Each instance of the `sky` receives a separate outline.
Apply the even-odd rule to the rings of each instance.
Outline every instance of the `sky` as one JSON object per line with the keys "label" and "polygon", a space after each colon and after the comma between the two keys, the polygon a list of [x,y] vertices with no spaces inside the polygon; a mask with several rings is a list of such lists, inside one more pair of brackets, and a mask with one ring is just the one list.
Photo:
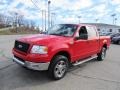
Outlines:
{"label": "sky", "polygon": [[[116,25],[120,25],[120,0],[51,0],[50,7],[50,11],[52,14],[52,19],[54,23],[54,24],[63,23],[79,23],[79,21],[82,23],[100,23],[113,24],[113,17],[110,15],[115,14],[116,14],[115,18],[117,18],[116,23]],[[29,20],[33,20],[36,24],[37,25],[41,26],[42,24],[42,10],[47,11],[48,0],[0,0],[0,13],[10,16],[11,14],[12,16],[11,12],[16,12],[24,16],[24,18]],[[80,18],[80,19],[78,18],[79,16]],[[43,19],[45,19],[44,17]]]}

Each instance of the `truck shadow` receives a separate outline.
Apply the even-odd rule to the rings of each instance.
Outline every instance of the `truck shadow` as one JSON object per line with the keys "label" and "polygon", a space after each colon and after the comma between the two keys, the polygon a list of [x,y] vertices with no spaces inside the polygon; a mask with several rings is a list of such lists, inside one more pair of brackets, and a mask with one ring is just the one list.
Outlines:
{"label": "truck shadow", "polygon": [[[47,71],[35,71],[27,69],[16,64],[14,64],[14,65],[8,68],[3,71],[2,71],[0,76],[2,77],[0,80],[0,90],[14,90],[16,88],[20,88],[20,90],[23,88],[36,86],[43,85],[47,84],[53,81],[54,80],[51,80],[48,76],[48,75]],[[2,86],[5,85],[7,86]],[[24,90],[26,90],[25,88]]]}
{"label": "truck shadow", "polygon": [[94,64],[96,61],[96,63],[100,62],[96,60],[98,59],[93,59],[89,61],[82,64],[76,66],[72,66],[68,71],[69,72],[71,72],[75,70],[79,69],[79,71],[84,69],[84,68],[88,66],[86,65]]}
{"label": "truck shadow", "polygon": [[[55,82],[57,82],[53,80],[48,77],[48,72],[46,71],[36,71],[25,68],[20,66],[16,64],[14,64],[14,65],[7,69],[8,70],[3,72],[5,73],[4,74],[1,82],[5,85],[6,85],[8,86],[4,86],[8,88],[8,90],[12,90],[16,88],[23,88],[27,87],[40,86],[44,86],[49,84],[47,83]],[[85,68],[87,64],[98,62],[97,60],[92,60],[90,61],[77,66],[73,67],[69,69],[68,73],[74,70],[80,69],[81,70]],[[8,71],[9,75],[7,75],[7,73]],[[62,80],[57,81],[59,82]],[[64,79],[63,77],[62,81]],[[6,79],[7,77],[7,81]]]}
{"label": "truck shadow", "polygon": [[40,84],[41,82],[44,83],[51,81],[52,81],[48,76],[48,72],[46,71],[39,71],[28,69],[24,67],[19,66],[20,70],[21,68],[20,72],[25,74],[22,75],[23,79],[24,79],[24,78],[29,80],[33,82],[33,81],[37,83],[39,82]]}

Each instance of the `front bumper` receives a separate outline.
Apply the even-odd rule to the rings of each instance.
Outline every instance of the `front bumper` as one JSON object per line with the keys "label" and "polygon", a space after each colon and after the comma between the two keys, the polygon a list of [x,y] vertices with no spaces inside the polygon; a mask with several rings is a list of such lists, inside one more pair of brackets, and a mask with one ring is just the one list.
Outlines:
{"label": "front bumper", "polygon": [[19,59],[13,56],[13,61],[23,66],[33,70],[48,70],[48,69],[50,62],[44,63],[37,63],[26,61],[22,61]]}

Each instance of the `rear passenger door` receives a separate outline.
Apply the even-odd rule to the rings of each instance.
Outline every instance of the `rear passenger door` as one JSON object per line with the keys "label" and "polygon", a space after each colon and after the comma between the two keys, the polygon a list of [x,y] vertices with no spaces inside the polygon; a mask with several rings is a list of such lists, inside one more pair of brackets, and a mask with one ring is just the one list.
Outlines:
{"label": "rear passenger door", "polygon": [[86,26],[86,27],[88,34],[88,38],[89,48],[90,52],[89,50],[90,54],[96,54],[98,52],[99,48],[99,37],[97,31],[96,33],[96,28],[93,26]]}

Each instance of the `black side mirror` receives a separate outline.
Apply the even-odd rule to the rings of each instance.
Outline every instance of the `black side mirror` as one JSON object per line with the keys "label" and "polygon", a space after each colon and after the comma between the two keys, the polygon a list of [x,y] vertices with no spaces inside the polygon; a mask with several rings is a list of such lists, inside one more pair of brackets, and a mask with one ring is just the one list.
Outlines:
{"label": "black side mirror", "polygon": [[83,40],[87,40],[88,39],[88,35],[86,34],[82,34],[78,37],[75,37],[76,40],[83,39]]}

